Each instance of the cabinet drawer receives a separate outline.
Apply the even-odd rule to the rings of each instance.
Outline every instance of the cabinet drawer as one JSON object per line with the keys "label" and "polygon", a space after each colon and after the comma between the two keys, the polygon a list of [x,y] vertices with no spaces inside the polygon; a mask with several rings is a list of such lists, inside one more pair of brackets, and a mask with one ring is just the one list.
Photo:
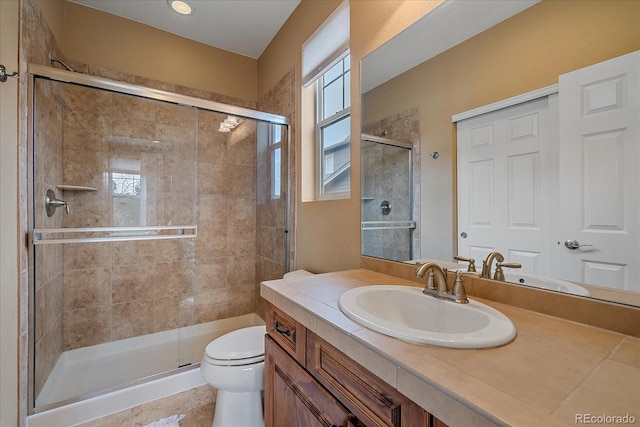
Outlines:
{"label": "cabinet drawer", "polygon": [[306,328],[301,324],[282,311],[271,304],[267,303],[265,305],[266,325],[267,333],[288,353],[301,364],[304,366],[305,362],[306,346]]}
{"label": "cabinet drawer", "polygon": [[325,387],[351,412],[366,426],[423,427],[430,425],[430,415],[395,389],[313,333],[307,332],[307,358],[306,369]]}

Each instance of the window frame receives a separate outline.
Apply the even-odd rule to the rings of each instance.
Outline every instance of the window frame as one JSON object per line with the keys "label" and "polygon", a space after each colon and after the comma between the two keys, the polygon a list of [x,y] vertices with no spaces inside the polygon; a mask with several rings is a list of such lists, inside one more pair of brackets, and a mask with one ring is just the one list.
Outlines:
{"label": "window frame", "polygon": [[[351,183],[349,183],[349,189],[345,191],[326,193],[324,191],[325,169],[324,158],[324,143],[322,135],[322,130],[347,118],[351,119],[350,108],[350,99],[347,101],[349,106],[325,118],[322,118],[324,111],[324,87],[328,86],[323,83],[326,72],[330,70],[350,56],[350,50],[347,50],[341,55],[316,78],[314,83],[315,87],[314,95],[315,97],[315,142],[316,172],[315,176],[316,182],[316,200],[329,200],[350,198],[351,188]],[[346,77],[347,73],[344,69],[340,75],[343,79],[342,94],[343,92],[343,106],[347,100],[344,95]],[[348,75],[350,79],[351,68],[349,65]],[[349,164],[351,161],[351,153],[349,152]],[[352,131],[349,127],[349,139]],[[351,151],[351,142],[349,142],[349,151]],[[349,89],[349,98],[351,94]]]}

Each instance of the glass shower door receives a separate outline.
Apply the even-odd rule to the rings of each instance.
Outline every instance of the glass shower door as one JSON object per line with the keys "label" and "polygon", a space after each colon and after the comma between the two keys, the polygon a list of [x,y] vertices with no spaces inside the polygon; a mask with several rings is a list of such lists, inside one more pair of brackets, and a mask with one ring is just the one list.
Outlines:
{"label": "glass shower door", "polygon": [[208,342],[237,328],[262,324],[259,282],[282,277],[289,267],[289,131],[285,117],[73,73],[58,76],[58,71],[33,65],[29,180],[30,276],[30,398],[36,412],[182,369],[193,369],[201,360]]}
{"label": "glass shower door", "polygon": [[33,126],[33,207],[34,265],[35,405],[45,406],[92,393],[194,362],[190,343],[193,335],[194,314],[196,210],[196,161],[197,109],[144,98],[40,78],[36,78],[34,85]]}
{"label": "glass shower door", "polygon": [[364,134],[361,143],[361,251],[363,255],[399,261],[406,261],[413,258],[413,232],[415,225],[412,215],[412,149],[410,144]]}

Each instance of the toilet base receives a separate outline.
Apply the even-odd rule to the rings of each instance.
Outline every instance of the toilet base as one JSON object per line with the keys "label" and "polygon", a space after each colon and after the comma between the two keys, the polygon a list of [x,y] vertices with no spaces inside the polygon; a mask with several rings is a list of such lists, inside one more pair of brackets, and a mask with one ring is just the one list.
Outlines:
{"label": "toilet base", "polygon": [[264,427],[264,422],[262,396],[261,391],[240,393],[235,393],[226,391],[218,390],[217,394],[214,418],[212,427]]}

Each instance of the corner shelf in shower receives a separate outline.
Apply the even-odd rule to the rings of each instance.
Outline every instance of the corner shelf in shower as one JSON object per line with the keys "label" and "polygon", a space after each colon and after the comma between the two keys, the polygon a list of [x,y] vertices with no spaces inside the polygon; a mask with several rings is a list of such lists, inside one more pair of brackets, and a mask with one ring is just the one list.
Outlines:
{"label": "corner shelf in shower", "polygon": [[97,191],[96,187],[85,186],[71,185],[66,185],[59,184],[55,186],[60,190],[69,191]]}

